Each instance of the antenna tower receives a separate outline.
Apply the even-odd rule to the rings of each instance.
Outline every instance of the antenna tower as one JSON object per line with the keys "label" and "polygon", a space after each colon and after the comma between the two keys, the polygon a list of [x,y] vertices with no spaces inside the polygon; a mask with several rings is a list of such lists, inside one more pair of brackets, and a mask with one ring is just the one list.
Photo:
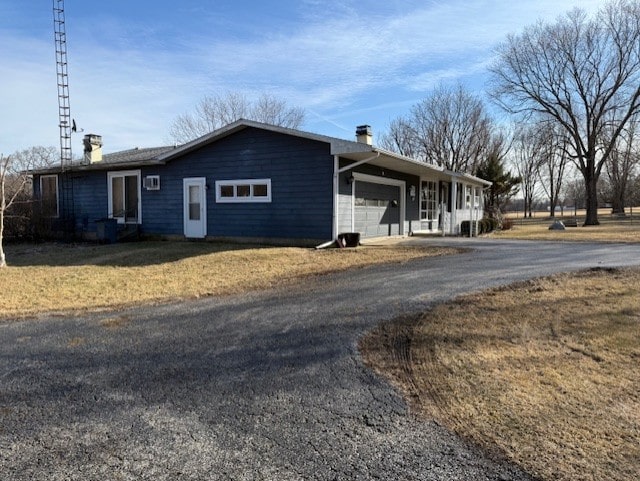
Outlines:
{"label": "antenna tower", "polygon": [[64,0],[53,0],[54,31],[55,37],[57,84],[59,115],[60,142],[61,166],[63,172],[70,166],[72,159],[71,134],[72,130],[70,110],[68,76],[67,47],[67,41],[65,25]]}
{"label": "antenna tower", "polygon": [[55,41],[57,84],[59,115],[60,148],[61,170],[60,180],[61,194],[60,198],[61,204],[61,221],[60,226],[66,239],[75,234],[75,215],[73,178],[70,171],[72,159],[71,133],[75,131],[75,125],[72,126],[69,97],[67,49],[67,41],[65,23],[64,0],[53,0],[53,12]]}

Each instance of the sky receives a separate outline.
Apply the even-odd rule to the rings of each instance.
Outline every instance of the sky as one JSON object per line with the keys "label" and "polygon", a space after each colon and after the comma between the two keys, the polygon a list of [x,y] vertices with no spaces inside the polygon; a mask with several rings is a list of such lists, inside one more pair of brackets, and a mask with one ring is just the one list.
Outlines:
{"label": "sky", "polygon": [[[439,84],[463,85],[472,92],[485,96],[488,71],[496,45],[539,20],[552,21],[576,6],[593,13],[604,4],[604,0],[283,0],[279,1],[203,0],[114,0],[104,1],[66,0],[65,7],[71,115],[81,130],[103,136],[104,152],[172,144],[168,131],[176,116],[192,111],[203,96],[239,92],[252,99],[265,93],[284,99],[291,105],[306,109],[305,131],[354,140],[356,125],[371,124],[375,138],[386,130],[391,120],[405,114]],[[0,0],[0,153],[7,154],[36,145],[59,146],[58,114],[52,0]],[[82,152],[82,132],[72,135],[74,157]]]}

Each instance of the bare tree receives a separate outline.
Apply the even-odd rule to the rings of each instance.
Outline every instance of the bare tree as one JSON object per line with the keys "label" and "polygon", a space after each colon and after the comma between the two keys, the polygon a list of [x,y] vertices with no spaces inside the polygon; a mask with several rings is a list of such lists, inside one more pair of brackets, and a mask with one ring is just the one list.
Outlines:
{"label": "bare tree", "polygon": [[389,126],[388,131],[382,134],[379,142],[381,147],[389,151],[397,153],[406,157],[414,158],[418,157],[419,146],[416,143],[416,137],[411,126],[410,119],[402,117],[392,120]]}
{"label": "bare tree", "polygon": [[420,153],[425,161],[442,166],[451,171],[473,172],[481,161],[486,159],[491,141],[492,123],[486,112],[481,100],[468,92],[460,85],[454,89],[442,86],[433,91],[429,97],[413,107],[411,114],[413,131],[420,148]]}
{"label": "bare tree", "polygon": [[396,152],[444,167],[449,170],[472,173],[476,170],[481,162],[487,159],[490,153],[495,150],[494,141],[504,141],[494,136],[493,120],[488,116],[482,100],[466,91],[462,85],[455,87],[441,86],[432,91],[428,97],[412,107],[410,114],[406,117],[391,121],[389,132],[383,135],[382,139],[384,147]]}
{"label": "bare tree", "polygon": [[585,194],[584,183],[579,177],[579,173],[575,172],[569,179],[565,179],[562,190],[565,204],[570,203],[574,209],[574,214],[577,214],[577,210],[585,207]]}
{"label": "bare tree", "polygon": [[541,161],[538,166],[538,175],[541,181],[541,186],[549,201],[550,216],[554,218],[557,205],[562,207],[561,197],[565,173],[567,167],[569,163],[568,146],[569,143],[563,131],[557,125],[552,122],[545,122],[543,129],[541,133],[542,139],[542,143],[539,145],[540,149]]}
{"label": "bare tree", "polygon": [[[629,181],[627,195],[627,200],[628,204],[631,208],[640,206],[640,173],[636,173],[632,175]],[[639,213],[636,209],[636,215]],[[631,213],[633,214],[633,210]]]}
{"label": "bare tree", "polygon": [[32,147],[8,156],[0,155],[0,267],[6,267],[6,258],[4,250],[5,227],[7,219],[14,215],[12,212],[19,203],[30,202],[31,196],[27,189],[31,181],[29,169],[51,165],[58,155],[56,147]]}
{"label": "bare tree", "polygon": [[520,178],[524,203],[524,216],[532,217],[533,203],[539,179],[539,171],[540,167],[544,161],[544,153],[548,140],[545,132],[539,124],[531,124],[517,130],[514,141],[513,157],[513,163]]}
{"label": "bare tree", "polygon": [[172,140],[178,143],[185,143],[241,119],[247,119],[289,128],[299,128],[305,121],[305,111],[297,107],[290,107],[286,101],[267,94],[263,95],[253,102],[244,95],[237,92],[228,92],[224,95],[206,96],[197,104],[193,113],[186,113],[178,116],[173,122],[169,130],[169,135]]}
{"label": "bare tree", "polygon": [[12,160],[10,156],[5,157],[3,154],[0,154],[0,268],[5,267],[6,265],[6,258],[3,247],[4,235],[4,221],[7,208],[11,206],[13,202],[13,196],[8,197],[7,192],[7,182],[10,175],[10,169],[12,165]]}
{"label": "bare tree", "polygon": [[[598,225],[597,208],[597,182],[625,125],[640,109],[640,3],[636,0],[613,0],[602,8],[594,18],[588,18],[584,11],[575,9],[551,24],[541,22],[525,29],[520,35],[512,35],[497,49],[498,57],[491,70],[493,77],[492,95],[503,108],[514,113],[541,113],[554,119],[567,135],[571,155],[583,178],[587,204],[586,225]],[[604,125],[612,125],[607,143],[601,142]]]}
{"label": "bare tree", "polygon": [[[610,201],[612,205],[612,213],[617,214],[624,214],[626,201],[627,190],[633,175],[637,167],[640,163],[640,115],[636,115],[627,125],[620,135],[610,155],[610,160],[606,166],[606,170],[610,192]],[[609,133],[605,128],[604,136],[607,137]]]}

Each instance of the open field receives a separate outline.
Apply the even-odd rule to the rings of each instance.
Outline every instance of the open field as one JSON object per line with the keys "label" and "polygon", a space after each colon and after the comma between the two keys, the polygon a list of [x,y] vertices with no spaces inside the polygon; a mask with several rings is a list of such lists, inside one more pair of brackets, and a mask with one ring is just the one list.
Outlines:
{"label": "open field", "polygon": [[111,245],[70,244],[10,245],[6,247],[8,267],[0,270],[0,318],[16,318],[54,311],[59,312],[128,306],[137,304],[242,292],[251,289],[261,289],[289,283],[300,282],[306,276],[388,262],[405,262],[418,257],[456,253],[455,249],[439,248],[362,247],[357,249],[333,249],[321,250],[214,243],[178,242],[142,242]]}
{"label": "open field", "polygon": [[582,226],[584,219],[584,211],[577,211],[577,217],[573,217],[572,212],[564,216],[557,216],[556,219],[564,221],[576,219],[578,227],[566,227],[565,231],[548,230],[553,221],[547,212],[535,212],[533,218],[523,218],[520,212],[518,218],[515,213],[510,213],[506,217],[512,219],[514,223],[512,229],[491,233],[490,236],[506,239],[537,240],[571,241],[618,242],[629,242],[636,243],[640,241],[640,208],[632,210],[635,214],[622,217],[610,215],[610,209],[604,209],[599,212],[600,226]]}
{"label": "open field", "polygon": [[[519,221],[536,221],[534,220],[544,221],[549,219],[550,215],[549,211],[534,211],[532,219],[528,217],[524,218],[522,211],[510,211],[505,214],[506,217]],[[563,210],[565,211],[556,210],[556,218],[565,218],[574,217],[582,221],[586,216],[586,209],[578,209],[568,208]],[[626,216],[623,218],[628,221],[632,220],[640,222],[640,206],[636,207],[627,207],[625,210]],[[610,208],[600,208],[598,211],[598,216],[601,222],[605,222],[608,220],[619,220],[621,217],[612,215]]]}
{"label": "open field", "polygon": [[623,480],[640,479],[640,323],[640,269],[626,270],[600,270],[540,279],[461,298],[439,306],[416,318],[402,319],[383,325],[361,341],[361,349],[368,364],[399,387],[418,416],[433,419],[500,456],[505,456],[523,466],[528,472],[545,480]]}
{"label": "open field", "polygon": [[587,242],[630,242],[635,243],[640,242],[640,219],[636,224],[610,223],[597,226],[589,226],[567,227],[564,231],[560,230],[549,230],[550,221],[542,223],[528,223],[520,225],[515,224],[512,229],[493,232],[488,236],[504,239],[537,240],[560,241]]}

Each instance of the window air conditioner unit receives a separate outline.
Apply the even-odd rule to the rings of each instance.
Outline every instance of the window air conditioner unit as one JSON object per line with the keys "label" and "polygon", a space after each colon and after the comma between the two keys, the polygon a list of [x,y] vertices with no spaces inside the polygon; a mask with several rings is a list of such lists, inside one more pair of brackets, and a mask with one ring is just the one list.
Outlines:
{"label": "window air conditioner unit", "polygon": [[147,190],[160,190],[160,176],[158,175],[152,175],[148,176],[145,176],[143,180],[143,187]]}

